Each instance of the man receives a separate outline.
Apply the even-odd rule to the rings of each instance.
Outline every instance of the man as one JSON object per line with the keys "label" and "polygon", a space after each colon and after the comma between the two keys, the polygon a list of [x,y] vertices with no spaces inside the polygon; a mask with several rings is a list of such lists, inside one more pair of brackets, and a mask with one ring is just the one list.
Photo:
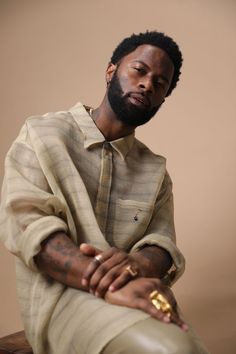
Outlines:
{"label": "man", "polygon": [[115,50],[106,71],[107,90],[99,108],[94,109],[78,104],[69,111],[58,112],[28,119],[7,155],[1,212],[1,236],[9,250],[17,256],[16,261],[18,293],[26,334],[36,354],[87,353],[91,354],[128,353],[205,353],[205,350],[180,317],[174,297],[169,287],[184,271],[184,259],[175,244],[173,212],[172,183],[166,170],[164,158],[154,154],[134,137],[135,128],[151,119],[175,87],[180,75],[182,56],[176,43],[162,33],[147,32],[125,38]]}

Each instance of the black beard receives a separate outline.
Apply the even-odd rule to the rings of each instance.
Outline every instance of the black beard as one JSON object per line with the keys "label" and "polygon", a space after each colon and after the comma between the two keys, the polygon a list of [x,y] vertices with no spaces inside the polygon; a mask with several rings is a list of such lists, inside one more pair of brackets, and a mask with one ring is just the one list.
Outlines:
{"label": "black beard", "polygon": [[130,102],[128,101],[129,94],[124,94],[122,90],[118,76],[115,72],[110,82],[108,90],[108,99],[111,107],[118,119],[122,122],[127,125],[136,127],[144,124],[148,122],[155,114],[157,112],[161,105],[154,107],[150,109],[147,107],[138,107]]}

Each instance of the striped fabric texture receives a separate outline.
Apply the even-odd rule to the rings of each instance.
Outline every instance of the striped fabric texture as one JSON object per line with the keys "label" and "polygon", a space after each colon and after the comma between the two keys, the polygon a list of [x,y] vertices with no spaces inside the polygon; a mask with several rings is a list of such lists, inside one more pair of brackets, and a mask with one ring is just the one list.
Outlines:
{"label": "striped fabric texture", "polygon": [[[107,143],[82,104],[78,103],[72,109],[28,118],[7,155],[5,165],[5,175],[2,192],[0,219],[0,236],[9,251],[16,256],[16,264],[18,295],[22,310],[22,315],[27,335],[35,353],[76,353],[73,348],[80,344],[80,353],[97,354],[104,345],[125,328],[149,316],[139,311],[111,305],[84,292],[68,288],[43,276],[32,259],[39,252],[41,242],[54,232],[60,230],[66,232],[76,244],[87,242],[103,250],[112,245],[128,252],[135,252],[145,245],[157,245],[167,250],[172,256],[174,267],[174,282],[184,271],[184,258],[176,246],[173,216],[173,207],[172,184],[166,169],[166,162],[164,158],[153,153],[132,135]],[[90,335],[81,329],[84,323],[90,323]],[[60,337],[60,347],[52,348],[56,341]],[[74,332],[75,323],[81,330]],[[70,346],[71,350],[62,351],[66,346]],[[68,333],[61,338],[59,333]],[[90,320],[93,313],[94,319]]]}

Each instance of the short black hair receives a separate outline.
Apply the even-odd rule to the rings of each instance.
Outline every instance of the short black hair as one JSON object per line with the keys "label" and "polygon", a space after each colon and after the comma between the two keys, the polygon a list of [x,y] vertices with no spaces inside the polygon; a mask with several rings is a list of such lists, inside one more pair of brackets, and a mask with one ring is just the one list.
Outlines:
{"label": "short black hair", "polygon": [[132,52],[139,46],[145,44],[153,45],[162,49],[166,52],[173,63],[174,67],[174,73],[172,81],[166,96],[169,96],[174,88],[175,88],[179,79],[180,74],[181,74],[180,70],[183,61],[182,54],[177,43],[173,39],[166,35],[162,32],[152,31],[145,31],[147,32],[137,34],[133,34],[129,37],[125,38],[115,49],[110,60],[111,63],[116,64],[125,56]]}

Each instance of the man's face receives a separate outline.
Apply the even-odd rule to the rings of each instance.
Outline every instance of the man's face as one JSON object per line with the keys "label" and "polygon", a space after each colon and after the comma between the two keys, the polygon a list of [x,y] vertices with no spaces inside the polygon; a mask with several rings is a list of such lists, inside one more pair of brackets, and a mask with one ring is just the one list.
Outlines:
{"label": "man's face", "polygon": [[108,99],[110,104],[118,119],[127,125],[136,127],[149,121],[155,114],[163,102],[172,80],[174,72],[174,65],[166,53],[162,49],[149,45],[141,45],[132,52],[123,58],[117,66],[112,75],[108,89]]}

